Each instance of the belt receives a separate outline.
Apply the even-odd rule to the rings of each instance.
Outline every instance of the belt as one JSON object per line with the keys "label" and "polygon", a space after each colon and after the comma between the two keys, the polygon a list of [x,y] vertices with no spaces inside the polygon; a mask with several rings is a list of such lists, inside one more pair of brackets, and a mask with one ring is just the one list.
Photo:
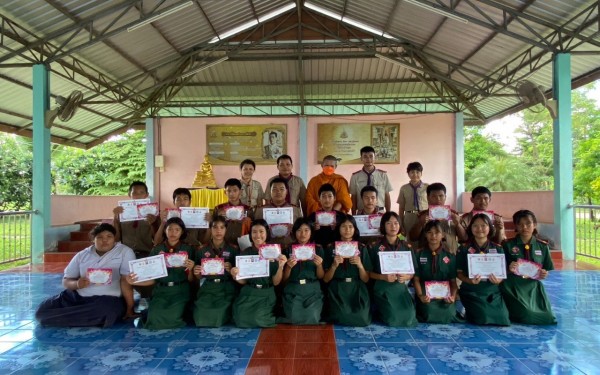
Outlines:
{"label": "belt", "polygon": [[158,285],[161,286],[171,287],[181,285],[187,282],[188,281],[179,281],[175,282],[171,281],[172,282],[159,282]]}
{"label": "belt", "polygon": [[219,278],[215,278],[209,279],[211,278],[205,278],[206,282],[216,283],[220,283],[225,281],[224,280]]}
{"label": "belt", "polygon": [[417,214],[421,211],[417,210],[407,210],[403,212],[408,213],[410,213]]}
{"label": "belt", "polygon": [[318,281],[314,279],[300,279],[298,280],[291,280],[289,281],[290,283],[303,285],[311,283]]}
{"label": "belt", "polygon": [[353,282],[356,280],[353,278],[349,277],[347,278],[337,278],[335,279],[340,282],[351,283],[349,282]]}
{"label": "belt", "polygon": [[272,285],[268,284],[247,284],[247,285],[256,289],[267,289],[272,287]]}

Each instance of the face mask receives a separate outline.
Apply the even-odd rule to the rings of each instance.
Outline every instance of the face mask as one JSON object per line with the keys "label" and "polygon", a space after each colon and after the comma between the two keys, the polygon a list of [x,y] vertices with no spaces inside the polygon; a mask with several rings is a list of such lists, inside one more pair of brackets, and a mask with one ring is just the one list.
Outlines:
{"label": "face mask", "polygon": [[327,175],[325,176],[330,176],[334,173],[335,169],[334,167],[330,166],[324,166],[322,167],[323,171],[323,174]]}

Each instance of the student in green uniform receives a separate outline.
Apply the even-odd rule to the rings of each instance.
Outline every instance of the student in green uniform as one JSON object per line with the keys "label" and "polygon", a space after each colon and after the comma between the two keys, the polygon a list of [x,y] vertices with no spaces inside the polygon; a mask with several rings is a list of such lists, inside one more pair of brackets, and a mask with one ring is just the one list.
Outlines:
{"label": "student in green uniform", "polygon": [[352,257],[346,258],[335,254],[335,244],[330,245],[326,250],[324,260],[326,272],[323,279],[328,284],[327,293],[329,304],[329,312],[327,320],[333,323],[350,326],[366,326],[371,323],[370,300],[367,284],[369,280],[369,273],[372,269],[368,249],[363,243],[359,242],[360,234],[353,216],[347,215],[336,225],[336,240],[345,242],[354,241],[358,242],[358,254]]}
{"label": "student in green uniform", "polygon": [[[259,277],[239,280],[235,279],[240,270],[236,267],[231,268],[231,275],[242,287],[239,295],[235,300],[233,306],[233,319],[236,325],[241,328],[272,327],[276,325],[276,320],[273,311],[276,301],[276,297],[274,287],[278,285],[282,281],[283,273],[283,269],[287,259],[285,255],[281,254],[277,260],[270,262],[269,271],[269,277]],[[252,222],[250,228],[250,238],[252,246],[245,249],[238,254],[239,256],[252,255],[258,255],[260,246],[269,242],[269,227],[266,221],[262,219],[257,219]]]}
{"label": "student in green uniform", "polygon": [[[207,229],[199,228],[187,228],[185,242],[193,246],[199,246],[207,242],[207,238],[208,233]],[[173,203],[176,209],[183,208],[191,207],[191,193],[189,189],[185,188],[178,188],[174,190],[172,195],[173,199]],[[160,214],[160,224],[154,236],[154,244],[161,244],[164,240],[163,234],[166,221],[169,217],[169,210],[165,209]],[[174,217],[180,217],[176,213]]]}
{"label": "student in green uniform", "polygon": [[[159,279],[137,282],[137,275],[133,273],[128,276],[127,281],[133,285],[154,285],[152,297],[149,304],[147,318],[143,328],[154,329],[166,329],[179,328],[185,326],[183,314],[190,297],[190,287],[189,282],[193,280],[193,273],[194,261],[188,257],[193,256],[194,248],[184,242],[186,233],[183,221],[179,218],[172,218],[167,221],[164,236],[167,241],[154,247],[149,256],[164,254],[167,267],[168,275]],[[183,256],[185,256],[185,261],[181,262]]]}
{"label": "student in green uniform", "polygon": [[[228,220],[228,224],[225,239],[226,243],[237,246],[238,242],[238,238],[246,234],[244,228],[253,218],[253,212],[250,207],[243,204],[241,200],[241,183],[238,179],[230,178],[225,183],[225,191],[228,198],[228,202],[216,206],[213,211],[213,219],[219,216],[224,216]],[[228,211],[233,207],[238,207],[242,209],[243,214],[236,210]]]}
{"label": "student in green uniform", "polygon": [[[196,326],[201,327],[220,327],[227,323],[231,320],[232,310],[232,305],[235,298],[236,287],[230,275],[231,268],[235,261],[235,256],[238,250],[224,241],[227,225],[225,217],[221,216],[217,216],[212,222],[210,226],[210,232],[211,240],[204,246],[196,251],[194,261],[196,265],[193,272],[200,285],[195,302],[194,307],[193,315]],[[202,275],[202,260],[214,259],[216,258],[222,259],[224,263],[224,273],[220,275]]]}
{"label": "student in green uniform", "polygon": [[501,246],[490,241],[495,235],[495,229],[494,225],[488,216],[482,213],[474,215],[467,227],[468,241],[460,247],[457,257],[457,277],[462,281],[459,291],[460,299],[466,310],[466,319],[469,323],[481,325],[492,325],[509,326],[510,322],[506,305],[499,289],[499,285],[503,280],[492,274],[486,280],[477,275],[473,278],[469,278],[468,254],[505,254]]}
{"label": "student in green uniform", "polygon": [[[312,229],[311,222],[306,218],[300,218],[295,221],[291,231],[294,242],[285,250],[285,254],[288,259],[284,270],[283,279],[285,286],[282,297],[284,316],[277,320],[282,323],[308,325],[319,324],[323,305],[323,294],[321,290],[319,280],[324,277],[323,260],[323,249],[320,245],[312,243]],[[312,260],[297,260],[293,252],[294,245],[306,245],[311,244],[315,246],[315,252]]]}
{"label": "student in green uniform", "polygon": [[[542,325],[549,325],[557,323],[543,285],[540,280],[546,279],[548,272],[554,268],[549,249],[548,243],[537,238],[537,221],[534,213],[528,210],[521,210],[512,215],[517,234],[514,238],[505,242],[504,249],[509,269],[508,278],[499,286],[508,309],[510,320],[515,323]],[[537,263],[541,267],[535,279],[517,275],[517,261],[523,259]]]}
{"label": "student in green uniform", "polygon": [[[417,251],[416,256],[418,266],[415,273],[414,282],[417,311],[417,318],[420,322],[429,323],[450,323],[457,322],[455,302],[457,292],[456,273],[456,256],[448,250],[442,242],[444,236],[442,223],[437,220],[427,221],[423,229],[423,235],[426,241],[426,245]],[[449,283],[450,295],[443,299],[432,299],[427,295],[426,290],[425,283],[432,281],[443,281]]]}
{"label": "student in green uniform", "polygon": [[[411,253],[414,262],[414,254],[409,246],[398,238],[400,231],[400,224],[399,215],[392,211],[384,214],[381,220],[380,232],[384,236],[381,241],[369,249],[370,259],[371,257],[372,270],[369,274],[370,278],[375,280],[373,287],[373,301],[376,306],[377,316],[385,325],[396,327],[413,327],[417,325],[414,302],[406,284],[409,281],[414,277],[410,274],[381,274],[381,270],[380,259],[378,253],[385,251],[407,251]],[[416,263],[414,267],[416,270]]]}

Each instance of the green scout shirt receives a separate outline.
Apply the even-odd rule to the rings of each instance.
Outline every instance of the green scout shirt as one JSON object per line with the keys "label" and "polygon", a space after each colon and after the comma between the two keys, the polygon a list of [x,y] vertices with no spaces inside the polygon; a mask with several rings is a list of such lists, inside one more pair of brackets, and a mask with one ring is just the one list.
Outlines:
{"label": "green scout shirt", "polygon": [[[427,247],[418,250],[416,254],[417,262],[418,266],[415,270],[415,276],[419,277],[421,282],[430,281],[448,281],[456,278],[456,257],[443,247],[440,251],[436,251],[436,255],[434,256],[432,251]],[[433,265],[435,261],[436,269],[434,273]]]}
{"label": "green scout shirt", "polygon": [[[291,270],[290,276],[288,280],[293,282],[304,279],[308,281],[317,281],[317,267],[311,259],[306,261],[298,261],[297,263]],[[324,259],[324,253],[323,248],[319,245],[315,243],[315,254]],[[292,253],[292,247],[291,245],[283,251],[289,260]]]}
{"label": "green scout shirt", "polygon": [[[468,254],[504,254],[504,251],[501,245],[488,241],[483,247],[479,247],[474,241],[472,241],[460,247],[456,257],[456,268],[457,272],[460,271],[468,278],[469,277],[468,258]],[[463,282],[461,285],[461,290],[465,290],[469,291],[480,290],[483,288],[491,286],[495,288],[498,287],[488,280],[481,280],[479,284],[475,285]]]}
{"label": "green scout shirt", "polygon": [[[349,259],[344,259],[344,263],[340,264],[335,271],[333,278],[338,279],[352,278],[357,280],[360,279],[360,275],[358,267],[350,263]],[[359,248],[361,261],[366,272],[372,271],[372,266],[371,259],[369,255],[369,249],[364,244],[359,242],[358,244]],[[324,253],[324,259],[323,263],[326,270],[332,267],[335,255],[335,244],[331,244]]]}
{"label": "green scout shirt", "polygon": [[409,251],[412,253],[412,257],[415,271],[416,271],[417,267],[415,255],[410,246],[405,241],[398,240],[395,245],[390,245],[385,236],[383,239],[369,249],[369,252],[372,269],[372,272],[376,273],[381,274],[381,270],[380,259],[378,253],[381,251]]}
{"label": "green scout shirt", "polygon": [[[194,248],[187,244],[180,242],[174,246],[170,246],[165,242],[154,247],[150,253],[150,256],[160,255],[166,253],[175,253],[186,252],[188,256],[188,259],[194,259]],[[162,278],[156,279],[156,283],[159,284],[171,282],[183,282],[188,280],[188,278],[185,267],[167,267],[168,276]]]}
{"label": "green scout shirt", "polygon": [[[278,272],[279,265],[277,260],[272,260],[274,261],[269,261],[269,277],[261,277],[246,279],[248,285],[262,285],[266,287],[269,286],[273,286],[272,277]],[[252,246],[245,249],[239,252],[236,256],[240,256],[259,255],[259,251],[256,247]]]}
{"label": "green scout shirt", "polygon": [[[535,237],[532,238],[529,244],[531,248],[528,250],[525,249],[525,245],[520,236],[516,236],[516,237],[506,242],[503,246],[507,262],[507,268],[513,262],[518,261],[518,259],[527,259],[540,264],[544,270],[554,270],[553,262],[550,255],[550,250],[548,244],[544,241],[539,240]],[[529,253],[529,257],[527,256],[527,252]]]}
{"label": "green scout shirt", "polygon": [[[196,265],[201,265],[202,259],[219,258],[223,258],[225,263],[228,262],[233,266],[235,263],[235,256],[237,255],[238,249],[224,242],[220,248],[215,247],[211,242],[203,247],[197,250],[194,259]],[[212,279],[219,279],[228,281],[231,280],[231,276],[227,271],[222,275],[211,275],[203,276],[203,278]]]}

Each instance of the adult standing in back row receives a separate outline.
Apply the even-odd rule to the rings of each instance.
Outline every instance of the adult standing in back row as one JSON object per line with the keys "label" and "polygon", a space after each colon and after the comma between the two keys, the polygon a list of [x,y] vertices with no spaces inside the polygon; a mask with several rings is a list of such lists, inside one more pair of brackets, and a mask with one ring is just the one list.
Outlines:
{"label": "adult standing in back row", "polygon": [[361,189],[366,186],[374,186],[377,190],[377,211],[381,212],[383,207],[387,213],[391,210],[391,204],[390,193],[393,189],[386,172],[376,168],[374,163],[375,159],[375,149],[370,146],[366,146],[360,149],[360,158],[363,164],[362,169],[352,174],[349,185],[349,189],[352,201],[352,211],[355,215],[358,210],[363,208],[361,193]]}
{"label": "adult standing in back row", "polygon": [[303,215],[306,215],[306,187],[304,181],[299,177],[292,175],[293,166],[292,159],[289,155],[285,154],[277,157],[277,167],[279,174],[270,178],[266,184],[267,188],[264,195],[265,202],[270,202],[272,198],[270,190],[271,182],[276,178],[281,178],[285,180],[287,185],[286,202],[289,204],[302,208]]}
{"label": "adult standing in back row", "polygon": [[341,175],[334,173],[337,166],[338,159],[332,155],[328,155],[323,158],[321,165],[322,167],[322,172],[312,178],[309,182],[307,188],[306,201],[307,209],[306,214],[307,216],[319,210],[320,204],[320,195],[319,191],[321,187],[326,184],[332,185],[336,193],[335,195],[336,199],[333,206],[333,210],[340,211],[347,214],[352,208],[352,202],[348,188],[348,181]]}

